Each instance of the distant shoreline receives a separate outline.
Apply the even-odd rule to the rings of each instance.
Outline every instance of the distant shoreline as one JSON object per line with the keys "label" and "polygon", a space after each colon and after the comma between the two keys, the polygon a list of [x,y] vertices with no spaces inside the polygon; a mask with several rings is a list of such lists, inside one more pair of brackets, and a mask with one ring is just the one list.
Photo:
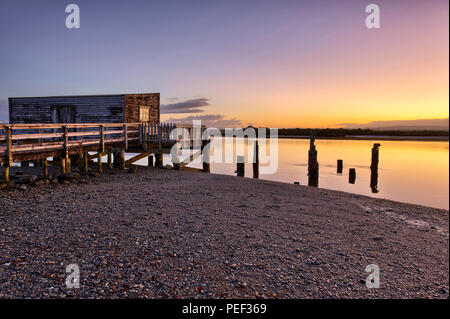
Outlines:
{"label": "distant shoreline", "polygon": [[[368,136],[348,136],[340,137],[322,136],[324,137],[316,136],[316,140],[376,140],[399,141],[449,141],[449,136],[383,136],[381,135],[377,136],[372,135]],[[311,136],[279,135],[278,138],[287,139],[309,139]]]}

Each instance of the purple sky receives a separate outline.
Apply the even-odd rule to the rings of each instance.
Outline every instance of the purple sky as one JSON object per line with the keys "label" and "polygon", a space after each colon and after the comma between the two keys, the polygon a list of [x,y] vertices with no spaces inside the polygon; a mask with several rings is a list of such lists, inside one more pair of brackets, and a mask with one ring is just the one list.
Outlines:
{"label": "purple sky", "polygon": [[[375,114],[358,113],[366,94],[378,86],[373,82],[364,83],[360,78],[366,74],[370,77],[370,63],[377,62],[376,70],[388,79],[402,79],[410,77],[406,61],[415,65],[423,63],[423,69],[439,72],[447,64],[442,57],[448,57],[448,1],[389,1],[378,1],[382,11],[382,28],[375,33],[365,28],[365,7],[371,1],[357,1],[241,0],[213,1],[209,0],[153,1],[7,1],[0,1],[0,119],[7,120],[6,99],[11,96],[33,96],[82,94],[160,92],[163,104],[189,105],[193,113],[184,113],[178,117],[203,116],[230,123],[291,126],[315,122],[316,126],[352,122],[448,117],[448,112],[442,111],[442,104],[449,104],[441,96],[449,93],[440,87],[448,84],[448,74],[425,75],[439,80],[438,91],[428,90],[427,83],[418,83],[428,94],[414,97],[417,102],[438,96],[432,101],[435,108],[427,113],[420,112],[420,105],[402,104],[400,113],[388,113],[392,105],[416,89],[415,83],[400,90],[401,96],[391,99],[390,84],[378,93],[388,98],[378,101],[382,110]],[[81,28],[69,30],[65,26],[65,6],[71,3],[78,4],[81,12]],[[361,92],[353,104],[341,105],[353,92]],[[334,105],[342,107],[343,118],[333,114]],[[167,117],[174,116],[174,105]],[[279,114],[280,122],[272,121]],[[424,78],[419,72],[413,77]],[[325,102],[323,91],[329,94]],[[355,118],[348,118],[347,114],[355,114]],[[322,117],[328,112],[329,119]]]}

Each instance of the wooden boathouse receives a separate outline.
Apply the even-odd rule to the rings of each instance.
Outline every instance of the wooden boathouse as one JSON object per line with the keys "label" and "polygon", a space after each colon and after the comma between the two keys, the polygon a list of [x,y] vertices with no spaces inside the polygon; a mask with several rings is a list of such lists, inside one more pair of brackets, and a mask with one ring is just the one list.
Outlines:
{"label": "wooden boathouse", "polygon": [[143,94],[129,94],[95,95],[59,96],[37,97],[15,97],[9,98],[9,124],[26,124],[39,123],[37,124],[62,123],[148,123],[160,123],[160,93],[145,93]]}
{"label": "wooden boathouse", "polygon": [[[145,94],[95,95],[35,97],[21,97],[9,98],[9,115],[10,123],[0,125],[0,163],[3,167],[5,183],[9,181],[9,168],[16,162],[25,162],[32,161],[43,166],[43,175],[48,175],[48,159],[52,158],[51,164],[60,166],[62,175],[70,173],[72,165],[80,165],[83,172],[87,174],[90,159],[97,158],[98,172],[102,171],[102,157],[107,156],[108,167],[116,166],[125,169],[138,160],[147,157],[155,157],[155,167],[163,167],[162,155],[170,152],[174,144],[180,142],[181,137],[172,133],[178,129],[188,130],[190,138],[187,145],[194,146],[193,139],[194,129],[192,125],[183,125],[172,123],[160,123],[160,93],[149,93]],[[199,156],[203,156],[203,171],[209,172],[209,153],[205,147],[207,141],[200,138],[200,150],[191,154],[191,156],[180,163],[174,165],[174,169],[180,169]],[[126,151],[137,155],[129,159],[124,158]],[[205,128],[201,126],[200,135]]]}

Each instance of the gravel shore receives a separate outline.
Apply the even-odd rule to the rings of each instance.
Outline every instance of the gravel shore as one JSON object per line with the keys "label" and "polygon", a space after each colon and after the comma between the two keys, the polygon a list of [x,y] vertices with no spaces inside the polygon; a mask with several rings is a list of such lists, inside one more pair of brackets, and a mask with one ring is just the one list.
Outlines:
{"label": "gravel shore", "polygon": [[[136,173],[128,174],[116,169],[107,169],[98,177],[89,177],[81,183],[54,184],[11,190],[0,190],[0,298],[308,298],[449,298],[449,215],[447,211],[322,189],[260,180],[194,172],[140,167]],[[80,289],[66,289],[66,266],[70,264],[78,264],[80,271]],[[374,263],[380,268],[380,288],[366,288],[366,267]]]}

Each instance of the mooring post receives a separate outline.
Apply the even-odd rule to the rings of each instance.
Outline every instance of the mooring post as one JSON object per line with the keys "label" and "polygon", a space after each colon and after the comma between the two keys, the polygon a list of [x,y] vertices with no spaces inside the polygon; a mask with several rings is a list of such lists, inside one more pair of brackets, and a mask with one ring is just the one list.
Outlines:
{"label": "mooring post", "polygon": [[379,147],[382,145],[378,143],[375,143],[373,146],[372,150],[371,163],[371,167],[370,165],[371,170],[376,170],[378,169],[379,157]]}
{"label": "mooring post", "polygon": [[244,177],[245,175],[245,160],[244,156],[237,156],[237,176]]}
{"label": "mooring post", "polygon": [[354,168],[350,168],[349,171],[349,183],[354,184],[356,179],[356,169]]}
{"label": "mooring post", "polygon": [[338,174],[342,174],[343,170],[343,161],[342,159],[338,159],[337,162],[337,172]]}
{"label": "mooring post", "polygon": [[202,154],[202,171],[205,172],[210,173],[210,149],[211,145],[210,143],[210,139],[206,140],[202,140],[201,150]]}
{"label": "mooring post", "polygon": [[314,143],[315,141],[315,134],[313,131],[310,138],[310,148],[308,154],[308,186],[311,186],[318,187],[319,173],[319,164],[317,160],[317,151]]}
{"label": "mooring post", "polygon": [[376,142],[373,146],[372,150],[371,163],[371,167],[370,165],[371,172],[370,185],[372,193],[378,193],[378,173],[379,153],[379,147],[382,145]]}
{"label": "mooring post", "polygon": [[253,178],[259,178],[259,145],[257,139],[254,144],[254,151],[253,168]]}

